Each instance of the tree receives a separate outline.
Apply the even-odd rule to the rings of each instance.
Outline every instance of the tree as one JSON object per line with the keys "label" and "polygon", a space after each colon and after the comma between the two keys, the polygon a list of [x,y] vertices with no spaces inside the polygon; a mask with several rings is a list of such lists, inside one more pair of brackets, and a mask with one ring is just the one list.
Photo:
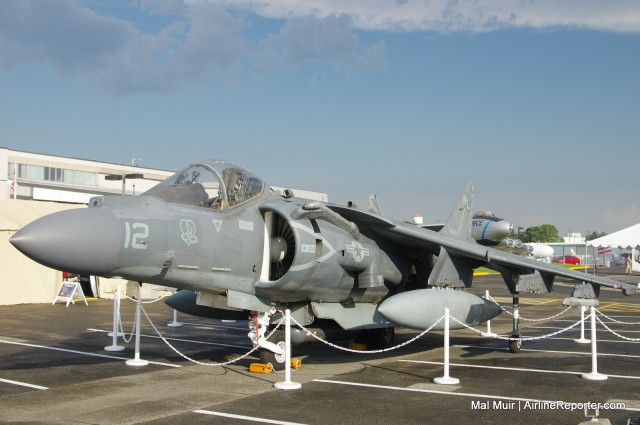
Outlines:
{"label": "tree", "polygon": [[608,233],[604,232],[599,233],[595,231],[591,232],[588,232],[585,238],[586,238],[587,241],[593,240],[598,238],[606,236],[607,234]]}
{"label": "tree", "polygon": [[562,238],[560,237],[558,229],[554,225],[548,224],[544,224],[540,226],[533,226],[526,229],[524,233],[520,233],[520,239],[524,242],[539,242],[543,243],[556,242],[562,242]]}

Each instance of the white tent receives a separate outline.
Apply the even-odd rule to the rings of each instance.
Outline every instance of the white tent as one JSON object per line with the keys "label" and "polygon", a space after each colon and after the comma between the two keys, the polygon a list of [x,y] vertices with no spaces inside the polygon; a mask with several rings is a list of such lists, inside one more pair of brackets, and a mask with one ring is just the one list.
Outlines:
{"label": "white tent", "polygon": [[587,242],[589,246],[618,248],[623,249],[640,249],[640,223],[635,225],[608,235]]}
{"label": "white tent", "polygon": [[587,242],[588,246],[617,248],[624,249],[628,249],[632,250],[631,256],[632,260],[632,271],[640,272],[640,262],[638,262],[638,251],[640,248],[640,223],[635,225],[596,239]]}

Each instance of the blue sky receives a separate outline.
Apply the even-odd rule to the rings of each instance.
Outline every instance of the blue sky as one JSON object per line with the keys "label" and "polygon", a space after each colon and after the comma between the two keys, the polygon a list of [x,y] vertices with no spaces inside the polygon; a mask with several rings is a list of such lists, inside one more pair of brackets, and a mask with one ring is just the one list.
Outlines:
{"label": "blue sky", "polygon": [[249,168],[272,184],[327,192],[331,202],[354,201],[364,207],[369,193],[376,193],[387,215],[405,220],[420,212],[427,222],[445,219],[468,180],[477,182],[475,210],[490,210],[522,227],[554,223],[561,232],[614,231],[640,222],[640,199],[636,172],[640,158],[640,3],[634,0],[434,0],[429,2],[410,0],[192,0],[137,0],[117,1],[78,0],[1,0],[0,15],[0,147],[119,163],[138,158],[144,167],[176,170],[196,159],[227,159]]}

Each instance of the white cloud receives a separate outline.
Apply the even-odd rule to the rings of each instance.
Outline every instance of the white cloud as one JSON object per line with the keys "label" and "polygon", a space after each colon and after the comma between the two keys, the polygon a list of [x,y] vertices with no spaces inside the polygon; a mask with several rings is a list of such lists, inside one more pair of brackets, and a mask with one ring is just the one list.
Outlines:
{"label": "white cloud", "polygon": [[[125,10],[123,17],[101,15],[87,6],[100,3],[65,0],[0,0],[0,69],[9,70],[36,63],[51,64],[60,74],[80,74],[110,93],[124,94],[133,92],[175,90],[211,76],[221,81],[238,81],[247,67],[262,73],[314,63],[316,67],[349,76],[386,67],[384,41],[363,44],[359,30],[402,31],[478,32],[506,28],[569,26],[621,32],[640,32],[640,2],[633,0],[607,1],[603,0],[348,0],[135,0],[125,7],[106,6],[104,10],[113,13]],[[258,39],[250,26],[255,16],[284,21],[277,30]],[[138,7],[133,12],[127,7]]]}
{"label": "white cloud", "polygon": [[616,32],[640,32],[640,3],[635,0],[433,0],[348,0],[187,0],[195,3],[209,1],[239,9],[248,10],[260,16],[275,19],[288,19],[304,16],[313,16],[321,19],[330,16],[346,15],[351,17],[355,28],[367,30],[426,31],[448,32],[453,31],[483,32],[503,28],[544,28],[562,26],[577,27]]}
{"label": "white cloud", "polygon": [[384,43],[379,43],[361,48],[358,36],[352,32],[351,19],[345,15],[320,18],[309,16],[292,18],[285,23],[277,35],[270,35],[259,42],[255,54],[260,58],[254,66],[254,70],[261,72],[274,69],[281,65],[288,67],[297,67],[307,62],[312,61],[328,65],[337,71],[343,71],[351,75],[367,70],[384,68],[387,64],[383,57],[384,49]]}
{"label": "white cloud", "polygon": [[70,72],[93,69],[103,65],[109,54],[125,45],[134,34],[133,26],[124,21],[109,17],[100,16],[88,9],[78,7],[66,2],[39,1],[33,2],[27,1],[2,0],[0,4],[0,66],[5,69],[14,69],[20,65],[43,61],[51,63],[59,72]]}

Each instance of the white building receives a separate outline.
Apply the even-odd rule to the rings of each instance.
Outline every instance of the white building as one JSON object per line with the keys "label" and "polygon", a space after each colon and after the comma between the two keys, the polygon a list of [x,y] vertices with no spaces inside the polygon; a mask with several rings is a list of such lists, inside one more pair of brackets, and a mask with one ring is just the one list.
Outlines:
{"label": "white building", "polygon": [[124,193],[130,195],[142,193],[173,174],[173,171],[159,170],[129,165],[115,164],[89,160],[40,154],[14,150],[7,148],[0,148],[0,199],[8,199],[14,196],[10,192],[13,176],[15,175],[16,198],[26,200],[52,201],[81,204],[86,204],[92,196]]}

